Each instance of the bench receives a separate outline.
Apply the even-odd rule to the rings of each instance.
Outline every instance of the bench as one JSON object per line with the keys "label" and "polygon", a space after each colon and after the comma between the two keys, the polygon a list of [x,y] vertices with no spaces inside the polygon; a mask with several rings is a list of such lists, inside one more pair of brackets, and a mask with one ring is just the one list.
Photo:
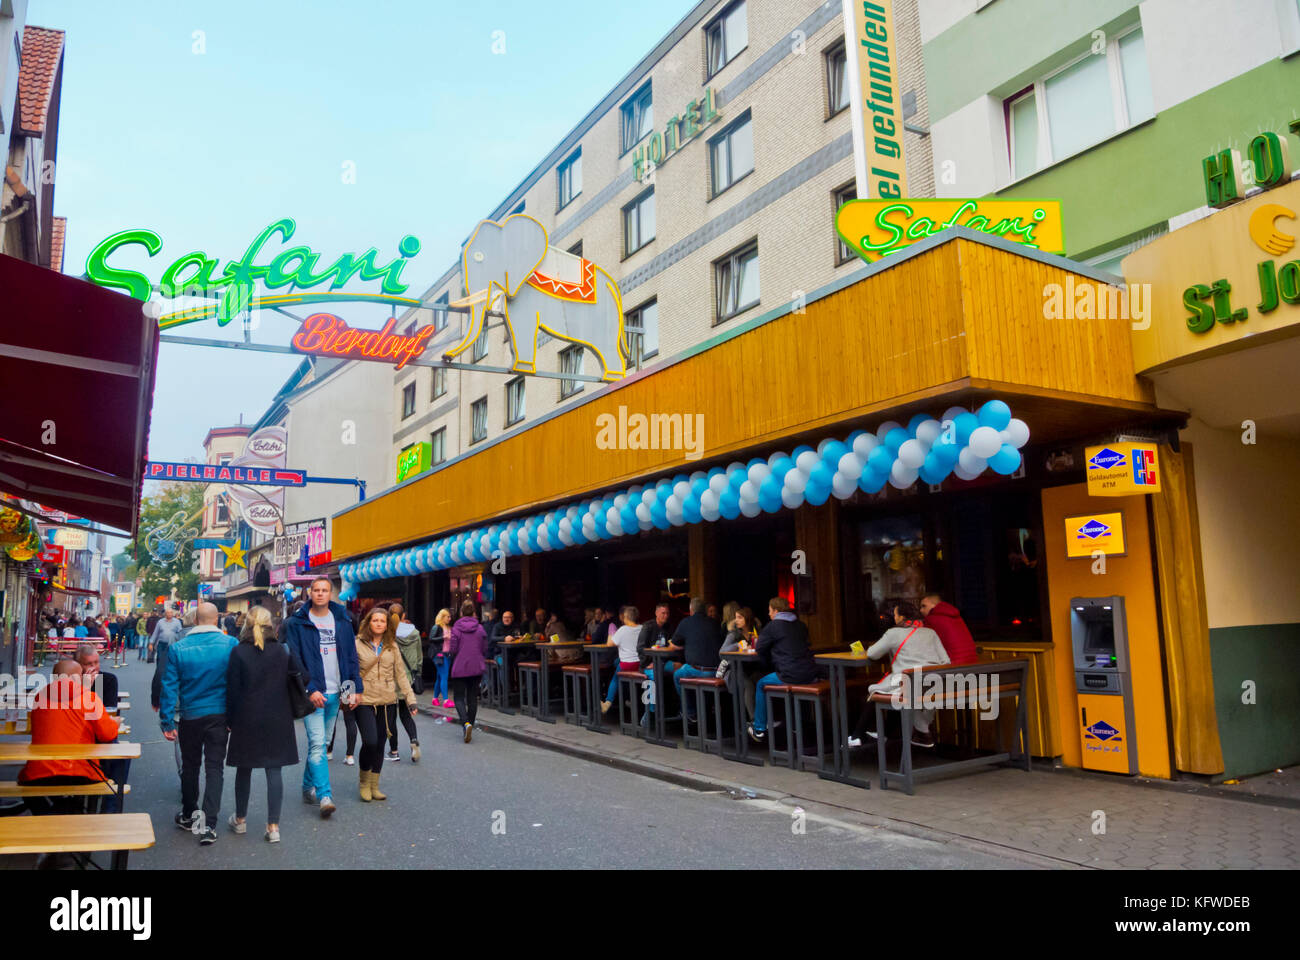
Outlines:
{"label": "bench", "polygon": [[112,851],[112,870],[126,870],[129,851],[153,847],[155,839],[150,817],[146,813],[130,814],[103,814],[61,815],[0,818],[0,855]]}
{"label": "bench", "polygon": [[[117,792],[119,786],[111,780],[88,784],[76,784],[56,786],[29,786],[16,781],[0,780],[0,798],[44,797],[55,796],[92,796],[96,797],[111,796]],[[130,793],[130,784],[124,784],[121,789],[124,794]]]}
{"label": "bench", "polygon": [[[1030,770],[1026,698],[1022,694],[1028,670],[1028,659],[988,661],[961,665],[937,665],[915,668],[903,672],[904,678],[898,703],[890,693],[880,692],[870,694],[869,701],[875,710],[880,788],[887,789],[890,782],[902,783],[905,793],[913,795],[915,781],[943,775],[959,770],[995,765],[1014,760],[1026,771]],[[998,751],[989,755],[945,762],[914,770],[912,763],[913,714],[919,709],[948,709],[967,710],[978,705],[978,685],[989,685],[996,679],[998,700],[1016,697],[1017,709],[1013,750],[1003,750],[1002,729],[998,728]],[[899,712],[902,726],[900,770],[889,770],[886,762],[885,712],[888,708]],[[930,683],[942,683],[942,689],[931,703],[916,704],[912,696],[919,676],[926,677],[919,685],[923,698]],[[950,676],[973,677],[977,684],[973,689],[967,684],[952,688],[944,678]]]}

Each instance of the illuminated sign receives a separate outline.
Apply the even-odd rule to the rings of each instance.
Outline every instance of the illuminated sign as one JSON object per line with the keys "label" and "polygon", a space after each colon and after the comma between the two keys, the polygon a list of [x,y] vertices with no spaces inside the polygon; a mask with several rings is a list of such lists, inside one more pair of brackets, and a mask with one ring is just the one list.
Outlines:
{"label": "illuminated sign", "polygon": [[635,180],[642,181],[670,156],[701,133],[703,129],[718,119],[721,113],[717,106],[715,90],[707,87],[703,99],[690,101],[681,115],[675,115],[669,119],[662,134],[658,131],[651,133],[645,145],[636,148],[632,153],[633,175]]}
{"label": "illuminated sign", "polygon": [[[1242,175],[1244,165],[1240,154],[1234,149],[1228,149],[1202,159],[1202,171],[1207,205],[1217,209],[1243,200],[1246,193]],[[1259,133],[1250,142],[1247,151],[1255,185],[1265,189],[1289,182],[1291,175],[1289,152],[1286,137],[1270,131]],[[1300,137],[1300,119],[1290,122],[1289,129]]]}
{"label": "illuminated sign", "polygon": [[54,545],[67,550],[88,550],[88,533],[83,530],[75,530],[64,528],[58,528],[54,534]]}
{"label": "illuminated sign", "polygon": [[236,483],[250,485],[263,485],[287,487],[302,487],[307,483],[305,471],[288,469],[250,466],[221,465],[150,461],[146,467],[145,478],[150,479],[216,483]]}
{"label": "illuminated sign", "polygon": [[324,519],[294,524],[287,526],[284,535],[276,537],[273,543],[273,565],[284,566],[295,563],[299,558],[304,546],[309,554],[323,552],[326,547],[326,529]]}
{"label": "illuminated sign", "polygon": [[56,545],[47,547],[38,554],[37,559],[39,563],[50,563],[61,565],[65,562],[65,547],[61,545]]}
{"label": "illuminated sign", "polygon": [[396,469],[396,482],[400,483],[408,477],[413,476],[426,470],[431,466],[431,443],[427,441],[414,444],[398,454]]}
{"label": "illuminated sign", "polygon": [[1099,552],[1108,556],[1123,556],[1126,552],[1125,539],[1122,513],[1093,514],[1065,518],[1067,558],[1090,558]]}
{"label": "illuminated sign", "polygon": [[836,214],[836,228],[841,238],[865,260],[870,262],[952,226],[960,226],[1053,253],[1064,253],[1065,246],[1060,201],[1050,200],[918,199],[894,200],[864,200],[847,201]]}
{"label": "illuminated sign", "polygon": [[855,39],[848,44],[854,54],[847,57],[845,66],[849,88],[857,188],[859,197],[870,200],[903,198],[907,193],[899,71],[892,0],[843,0],[844,35]]}
{"label": "illuminated sign", "polygon": [[[252,307],[349,300],[419,306],[419,300],[397,296],[408,288],[401,278],[403,266],[421,250],[421,242],[412,235],[403,236],[397,246],[399,255],[386,264],[377,266],[378,249],[372,247],[362,254],[343,253],[326,269],[315,271],[320,255],[304,245],[284,247],[266,264],[255,263],[265,244],[276,234],[286,243],[296,232],[295,221],[286,217],[267,226],[254,238],[241,258],[227,263],[221,274],[214,276],[219,261],[200,250],[184,254],[164,270],[157,288],[164,298],[175,298],[196,290],[206,294],[223,291],[218,303],[160,315],[159,326],[164,328],[215,317],[222,327],[244,310]],[[125,229],[96,244],[87,258],[85,278],[101,286],[119,289],[140,300],[148,300],[153,290],[148,277],[139,271],[112,267],[107,262],[110,255],[120,248],[134,245],[143,247],[150,258],[158,254],[164,244],[159,234],[147,229]],[[270,291],[282,288],[305,290],[329,283],[329,292],[254,297],[254,281]],[[380,282],[381,294],[354,294],[334,293],[355,277],[360,282]]]}
{"label": "illuminated sign", "polygon": [[[288,436],[285,427],[270,425],[257,430],[247,438],[243,451],[230,463],[231,467],[260,471],[264,470],[303,473],[299,471],[287,471]],[[275,534],[283,516],[285,490],[279,488],[265,493],[248,485],[235,484],[228,487],[229,499],[236,503],[245,522],[258,531],[268,535]]]}
{"label": "illuminated sign", "polygon": [[1161,488],[1157,460],[1157,447],[1155,443],[1122,442],[1086,448],[1085,457],[1087,488],[1090,496],[1124,496],[1159,492]]}
{"label": "illuminated sign", "polygon": [[395,368],[400,370],[411,360],[419,357],[435,332],[434,326],[427,325],[406,336],[392,332],[398,320],[391,317],[380,331],[352,329],[340,317],[327,313],[316,313],[304,319],[299,330],[291,340],[294,350],[303,353],[359,360],[382,361],[395,361]]}

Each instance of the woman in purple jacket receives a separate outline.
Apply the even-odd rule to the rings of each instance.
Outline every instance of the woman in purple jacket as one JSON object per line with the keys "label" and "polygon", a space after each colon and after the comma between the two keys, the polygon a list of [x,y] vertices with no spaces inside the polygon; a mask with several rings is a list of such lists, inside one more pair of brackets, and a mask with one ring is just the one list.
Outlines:
{"label": "woman in purple jacket", "polygon": [[474,601],[466,600],[460,608],[461,617],[452,625],[444,653],[452,658],[451,681],[455,706],[464,730],[464,742],[469,744],[476,715],[480,679],[486,668],[485,657],[487,652],[488,638],[477,616]]}

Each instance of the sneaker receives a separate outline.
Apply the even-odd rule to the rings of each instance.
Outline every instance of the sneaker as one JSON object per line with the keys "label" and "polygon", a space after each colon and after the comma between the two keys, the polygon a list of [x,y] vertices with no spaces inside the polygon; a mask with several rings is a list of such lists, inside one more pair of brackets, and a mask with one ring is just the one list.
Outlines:
{"label": "sneaker", "polygon": [[911,740],[913,746],[929,749],[935,748],[935,739],[931,732],[914,731]]}
{"label": "sneaker", "polygon": [[455,705],[454,701],[450,699],[445,699],[441,705],[446,709],[454,709]]}
{"label": "sneaker", "polygon": [[470,744],[473,727],[471,723],[464,723],[464,732],[463,741]]}
{"label": "sneaker", "polygon": [[397,762],[401,760],[399,753],[395,750],[390,750],[387,754],[387,759],[393,762]]}
{"label": "sneaker", "polygon": [[441,700],[435,697],[431,701],[431,707],[437,707],[441,706]]}
{"label": "sneaker", "polygon": [[748,734],[753,741],[757,743],[762,743],[765,738],[766,732],[761,730],[756,730],[753,724],[751,723],[747,725],[747,730]]}
{"label": "sneaker", "polygon": [[333,759],[333,755],[332,750],[328,750],[330,751],[327,751],[326,756],[327,761],[328,761]]}
{"label": "sneaker", "polygon": [[[326,796],[320,802],[320,815],[322,819],[328,819],[335,810],[336,806],[330,797]],[[278,842],[278,834],[277,839],[271,842]]]}
{"label": "sneaker", "polygon": [[187,817],[183,812],[177,814],[174,821],[180,829],[188,831],[192,830],[196,818],[196,814],[192,814]]}
{"label": "sneaker", "polygon": [[271,843],[277,843],[281,842],[280,831],[277,829],[266,831],[264,835],[265,840]]}
{"label": "sneaker", "polygon": [[857,749],[862,747],[862,741],[858,738],[850,736],[846,739],[847,746],[851,749]]}
{"label": "sneaker", "polygon": [[246,821],[240,821],[233,812],[228,819],[228,824],[233,833],[240,835],[246,834],[247,830],[247,825]]}
{"label": "sneaker", "polygon": [[218,838],[216,831],[212,828],[208,827],[203,830],[199,836],[199,844],[205,846],[214,844]]}
{"label": "sneaker", "polygon": [[414,741],[411,744],[411,759],[412,763],[418,763],[421,756],[420,744]]}
{"label": "sneaker", "polygon": [[204,812],[200,808],[193,816],[191,830],[194,835],[200,837],[210,829],[207,824]]}
{"label": "sneaker", "polygon": [[313,787],[303,791],[303,803],[310,805],[315,805],[318,801],[316,791],[314,787]]}
{"label": "sneaker", "polygon": [[355,765],[355,758],[351,755],[347,755],[344,760],[345,765]]}

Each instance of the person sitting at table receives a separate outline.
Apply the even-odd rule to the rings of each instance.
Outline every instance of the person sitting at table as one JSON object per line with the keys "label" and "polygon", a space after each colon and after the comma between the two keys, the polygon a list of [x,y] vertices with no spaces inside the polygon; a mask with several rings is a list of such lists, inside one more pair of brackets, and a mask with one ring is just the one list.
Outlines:
{"label": "person sitting at table", "polygon": [[[112,673],[102,673],[100,669],[100,652],[93,643],[82,643],[77,648],[76,659],[82,670],[83,683],[88,688],[95,689],[106,710],[117,709],[119,701],[118,677]],[[124,782],[128,780],[131,761],[126,758],[103,760],[103,769],[107,777],[115,782]],[[103,812],[108,813],[120,812],[117,795],[115,795],[104,799]]]}
{"label": "person sitting at table", "polygon": [[943,601],[939,593],[930,593],[921,598],[920,609],[925,625],[937,634],[952,664],[958,665],[974,663],[978,660],[975,644],[971,633],[957,608]]}
{"label": "person sitting at table", "polygon": [[769,600],[769,621],[757,637],[755,651],[762,666],[772,670],[757,680],[755,687],[754,720],[748,727],[749,736],[756,742],[762,742],[766,734],[767,718],[766,687],[778,684],[804,684],[816,681],[817,669],[809,643],[807,626],[791,612],[789,602],[780,596]]}
{"label": "person sitting at table", "polygon": [[[922,621],[919,608],[912,601],[904,600],[895,604],[893,611],[895,625],[865,651],[870,659],[880,659],[887,655],[891,657],[890,670],[882,680],[868,686],[869,693],[892,693],[902,685],[904,670],[922,666],[949,664],[950,660],[939,635]],[[929,727],[934,710],[915,710],[913,716],[912,746],[932,749],[936,744]],[[852,748],[861,747],[864,734],[875,739],[879,734],[874,728],[874,705],[868,701],[847,744]]]}
{"label": "person sitting at table", "polygon": [[547,611],[543,608],[539,607],[535,612],[534,618],[527,624],[527,633],[535,639],[537,634],[543,634],[549,621]]}
{"label": "person sitting at table", "polygon": [[673,642],[683,647],[683,661],[672,670],[674,684],[679,699],[683,704],[683,711],[687,725],[695,723],[693,699],[682,698],[680,686],[682,679],[714,676],[720,663],[719,653],[723,639],[719,623],[707,614],[707,605],[703,598],[693,597],[690,601],[690,614],[680,622],[673,636]]}
{"label": "person sitting at table", "polygon": [[[661,602],[656,605],[654,619],[643,624],[638,637],[636,649],[649,684],[653,684],[654,680],[653,660],[644,654],[647,647],[664,646],[671,642],[673,631],[669,623],[670,617],[670,605],[666,602]],[[654,704],[650,703],[640,722],[643,727],[648,726],[650,717],[654,710]]]}
{"label": "person sitting at table", "polygon": [[[556,613],[552,613],[544,631],[543,630],[545,642],[566,643],[571,642],[572,638],[567,628]],[[551,662],[563,664],[575,662],[582,659],[584,655],[580,647],[566,648],[551,651]]]}
{"label": "person sitting at table", "polygon": [[617,672],[633,672],[639,670],[641,665],[637,649],[638,639],[641,634],[641,627],[638,622],[639,610],[634,606],[629,605],[622,608],[620,612],[622,624],[608,640],[606,644],[616,647],[619,659],[617,671],[611,678],[606,697],[601,704],[601,713],[608,713],[617,694]]}
{"label": "person sitting at table", "polygon": [[600,608],[588,607],[584,609],[584,618],[582,631],[588,643],[595,643],[594,637],[600,620]]}
{"label": "person sitting at table", "polygon": [[522,635],[520,627],[516,624],[513,611],[505,610],[501,615],[499,622],[494,623],[489,634],[489,655],[495,659],[498,664],[502,664],[502,657],[499,645],[502,641],[519,639]]}
{"label": "person sitting at table", "polygon": [[[724,606],[724,617],[730,613],[729,628],[720,652],[739,651],[742,641],[751,647],[756,643],[757,633],[755,618],[751,609],[731,603]],[[739,683],[743,683],[742,693],[746,720],[752,720],[755,700],[755,679],[746,676],[743,670],[729,671],[729,661],[723,660],[718,668],[716,676],[727,680],[729,690],[735,697]]]}

